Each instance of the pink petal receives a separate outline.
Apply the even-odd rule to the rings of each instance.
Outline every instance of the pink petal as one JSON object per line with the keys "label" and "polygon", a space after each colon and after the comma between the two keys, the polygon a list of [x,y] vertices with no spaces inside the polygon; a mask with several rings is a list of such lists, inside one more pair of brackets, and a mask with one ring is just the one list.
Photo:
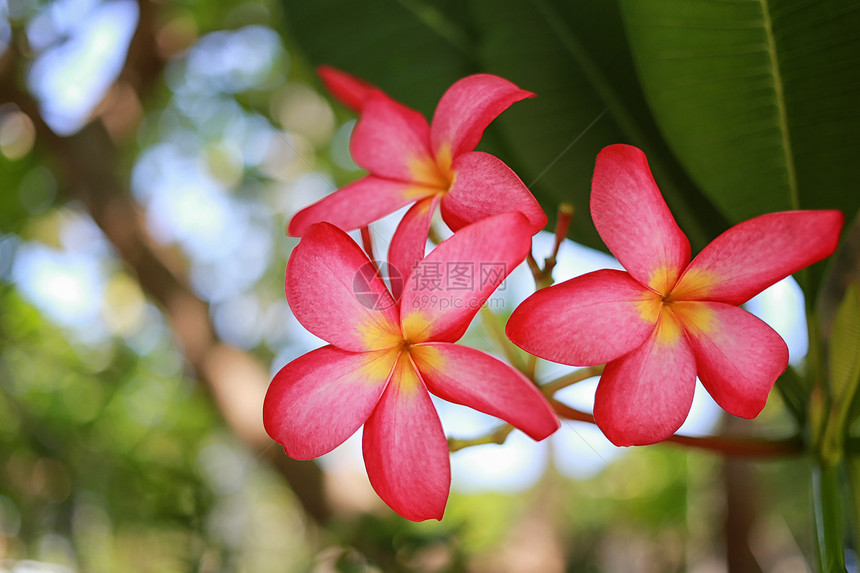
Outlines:
{"label": "pink petal", "polygon": [[405,338],[414,343],[428,341],[454,342],[461,337],[479,308],[517,265],[523,261],[531,246],[532,227],[520,213],[514,212],[494,216],[464,227],[438,246],[414,268],[401,300],[401,323]]}
{"label": "pink petal", "polygon": [[486,74],[476,74],[459,80],[448,89],[442,97],[435,112],[432,123],[432,149],[441,163],[448,162],[462,153],[474,150],[482,137],[484,130],[498,115],[514,103],[523,99],[535,97],[533,93],[519,88],[509,81],[497,76]]}
{"label": "pink petal", "polygon": [[472,408],[505,420],[536,440],[542,440],[559,428],[558,419],[542,394],[526,377],[509,365],[483,352],[469,347],[448,343],[424,343],[412,347],[410,353],[430,392],[443,399]]}
{"label": "pink petal", "polygon": [[345,232],[328,223],[320,223],[310,227],[299,244],[293,251],[287,264],[285,284],[286,297],[297,320],[312,333],[344,350],[359,351],[389,348],[400,345],[402,341],[395,302],[365,254]]}
{"label": "pink petal", "polygon": [[654,329],[660,311],[660,297],[623,272],[615,270],[599,270],[538,291],[525,300],[513,313],[507,324],[506,333],[515,344],[530,353],[545,359],[570,365],[585,366],[601,364],[619,357],[640,346]]}
{"label": "pink petal", "polygon": [[781,337],[765,323],[743,309],[731,305],[714,302],[681,302],[672,304],[673,311],[684,326],[696,360],[698,375],[704,386],[719,405],[731,414],[747,418],[754,418],[765,406],[769,392],[776,380],[785,370],[788,364],[788,349]]}
{"label": "pink petal", "polygon": [[695,359],[680,327],[669,313],[664,311],[657,327],[645,343],[631,353],[607,364],[597,388],[594,410],[595,421],[610,441],[619,446],[652,444],[671,436],[683,423],[691,407],[695,387],[696,369]]}
{"label": "pink petal", "polygon": [[519,211],[530,221],[535,233],[547,224],[547,217],[538,203],[516,174],[500,160],[494,156],[483,152],[469,152],[456,157],[452,166],[454,181],[449,192],[442,197],[442,216],[451,229],[455,231],[469,223],[475,222],[492,215],[512,211]]}
{"label": "pink petal", "polygon": [[343,104],[356,112],[360,112],[366,99],[373,93],[382,93],[379,89],[370,83],[330,66],[322,65],[317,68],[317,73],[328,91]]}
{"label": "pink petal", "polygon": [[395,269],[400,280],[391,280],[392,292],[395,300],[399,300],[403,290],[403,286],[407,283],[412,270],[424,257],[427,240],[434,212],[438,203],[438,195],[430,198],[421,200],[408,210],[399,224],[393,236],[389,250],[389,264]]}
{"label": "pink petal", "polygon": [[414,201],[438,193],[437,189],[372,176],[368,176],[344,187],[332,194],[296,213],[289,222],[288,233],[292,236],[302,236],[313,223],[328,222],[344,230],[351,230],[366,226],[379,219]]}
{"label": "pink petal", "polygon": [[592,184],[591,211],[594,224],[607,247],[636,280],[663,294],[668,293],[690,260],[690,248],[688,239],[677,225],[652,176],[644,153],[635,147],[619,144],[606,147],[598,155]]}
{"label": "pink petal", "polygon": [[284,366],[275,376],[267,392],[263,406],[263,420],[266,431],[273,439],[283,445],[288,456],[298,459],[315,458],[332,450],[354,433],[368,418],[378,402],[398,355],[398,351],[381,351],[362,353],[347,352],[331,346],[325,346],[302,356]]}
{"label": "pink petal", "polygon": [[844,218],[840,211],[794,211],[775,213],[759,216],[734,226],[719,236],[704,249],[691,263],[673,292],[673,298],[680,300],[713,300],[735,305],[745,302],[769,286],[795,272],[832,254],[837,246]]}
{"label": "pink petal", "polygon": [[423,115],[383,95],[371,94],[365,101],[361,116],[353,132],[350,147],[353,158],[357,164],[369,171],[372,175],[407,182],[413,182],[446,190],[450,183],[447,178],[438,168],[429,148],[429,127]]}
{"label": "pink petal", "polygon": [[371,484],[381,498],[401,516],[414,521],[442,518],[450,487],[450,467],[447,443],[440,421],[427,391],[407,356],[403,355],[396,366],[390,382],[377,407],[364,426],[363,447],[365,463]]}

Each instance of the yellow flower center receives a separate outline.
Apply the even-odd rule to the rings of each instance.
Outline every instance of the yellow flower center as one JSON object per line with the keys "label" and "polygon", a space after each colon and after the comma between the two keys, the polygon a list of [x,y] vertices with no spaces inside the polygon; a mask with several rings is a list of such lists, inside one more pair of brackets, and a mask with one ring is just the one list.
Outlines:
{"label": "yellow flower center", "polygon": [[694,269],[684,273],[672,290],[670,296],[672,300],[702,300],[707,298],[710,293],[716,277],[713,273],[703,270],[698,270]]}
{"label": "yellow flower center", "polygon": [[416,310],[405,315],[401,323],[402,336],[403,344],[411,345],[426,341],[430,333],[430,329],[431,323],[428,316],[419,310]]}
{"label": "yellow flower center", "polygon": [[453,158],[450,144],[443,144],[434,158],[430,156],[417,157],[412,159],[409,164],[412,180],[417,184],[416,194],[426,195],[429,187],[439,194],[445,194],[451,189],[455,178],[455,173],[451,168]]}
{"label": "yellow flower center", "polygon": [[659,284],[662,288],[649,291],[647,295],[637,304],[641,318],[656,325],[658,343],[662,345],[675,345],[685,329],[697,333],[710,331],[714,325],[713,311],[705,305],[698,302],[707,296],[713,280],[713,274],[702,271],[685,272],[678,282],[672,285],[671,273],[661,269],[652,274],[650,283],[653,289]]}

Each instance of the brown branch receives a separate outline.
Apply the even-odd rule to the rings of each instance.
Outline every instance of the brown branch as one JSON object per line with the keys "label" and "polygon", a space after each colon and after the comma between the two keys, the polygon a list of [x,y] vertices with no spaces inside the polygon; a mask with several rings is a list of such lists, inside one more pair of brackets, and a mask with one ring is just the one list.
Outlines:
{"label": "brown branch", "polygon": [[[793,437],[776,440],[746,437],[713,436],[705,437],[696,437],[673,435],[662,442],[715,452],[728,457],[744,457],[767,458],[787,456],[800,454],[804,452],[804,444],[800,437]],[[570,420],[595,423],[594,417],[590,414],[575,409],[557,400],[550,399],[551,406],[560,417]]]}
{"label": "brown branch", "polygon": [[[128,177],[121,167],[120,150],[98,118],[70,137],[58,137],[45,123],[33,98],[18,85],[25,62],[12,45],[0,68],[0,100],[14,103],[32,119],[36,129],[36,151],[43,154],[55,170],[66,198],[80,201],[114,247],[130,272],[136,276],[144,292],[162,307],[188,363],[209,392],[225,421],[242,441],[273,465],[287,480],[307,514],[319,522],[325,522],[331,514],[324,492],[321,470],[314,463],[291,460],[267,435],[262,425],[261,405],[269,381],[268,372],[251,354],[220,341],[211,321],[208,305],[194,293],[163,250],[153,243],[146,230],[141,210],[130,195]],[[141,1],[141,24],[135,34],[122,76],[129,79],[138,95],[151,92],[160,80],[164,64],[155,51],[154,2]]]}

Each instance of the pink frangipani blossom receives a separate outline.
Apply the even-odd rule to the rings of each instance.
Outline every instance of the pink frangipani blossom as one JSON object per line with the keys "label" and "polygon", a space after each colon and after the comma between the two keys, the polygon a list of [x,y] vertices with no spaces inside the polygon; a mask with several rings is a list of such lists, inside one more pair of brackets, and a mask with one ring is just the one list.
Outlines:
{"label": "pink frangipani blossom", "polygon": [[598,154],[591,193],[591,212],[595,226],[607,246],[627,271],[598,270],[537,292],[517,307],[506,328],[511,341],[530,353],[552,361],[579,366],[606,364],[595,397],[594,420],[615,445],[653,444],[670,436],[681,426],[690,410],[697,375],[714,400],[729,413],[746,418],[755,417],[764,407],[769,391],[788,363],[788,351],[782,338],[762,321],[738,306],[775,282],[835,252],[844,218],[835,210],[780,212],[759,216],[728,229],[690,261],[690,243],[676,223],[652,177],[645,156],[637,147],[613,144]]}
{"label": "pink frangipani blossom", "polygon": [[[329,452],[364,425],[363,454],[370,482],[382,499],[399,514],[411,520],[442,519],[451,480],[447,442],[429,394],[502,418],[538,441],[557,430],[560,424],[544,397],[528,379],[512,367],[481,351],[457,344],[481,305],[529,251],[533,227],[522,214],[514,212],[494,216],[464,227],[429,253],[416,267],[412,277],[428,276],[427,270],[454,265],[475,269],[492,262],[506,272],[475,276],[470,284],[459,284],[453,288],[412,280],[405,287],[398,305],[377,273],[364,273],[372,262],[344,231],[326,222],[310,225],[288,261],[285,283],[286,296],[295,316],[309,331],[330,343],[287,364],[276,374],[265,398],[263,416],[266,431],[295,459],[311,459]],[[360,277],[361,293],[356,293],[356,277]]]}
{"label": "pink frangipani blossom", "polygon": [[317,73],[327,90],[342,103],[356,113],[360,113],[368,97],[373,93],[384,93],[370,83],[330,66],[322,65],[317,68]]}
{"label": "pink frangipani blossom", "polygon": [[534,233],[546,226],[547,218],[540,206],[517,175],[496,156],[474,150],[488,125],[511,104],[535,95],[496,75],[476,74],[457,81],[443,94],[430,125],[423,115],[394,100],[377,88],[334,68],[322,67],[318,73],[335,96],[360,114],[349,146],[356,163],[368,171],[368,175],[298,212],[290,221],[288,232],[294,236],[303,236],[312,224],[325,220],[347,231],[363,227],[404,206],[414,203],[395,233],[390,246],[390,262],[406,273],[422,258],[432,216],[438,204],[444,221],[454,231],[488,216],[513,211],[520,211],[529,222]]}

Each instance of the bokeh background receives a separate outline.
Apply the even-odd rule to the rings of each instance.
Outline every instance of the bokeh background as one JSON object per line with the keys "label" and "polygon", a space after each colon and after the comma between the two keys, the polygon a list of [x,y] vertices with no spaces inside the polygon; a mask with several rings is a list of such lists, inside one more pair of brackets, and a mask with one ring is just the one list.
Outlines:
{"label": "bokeh background", "polygon": [[[470,71],[512,71],[509,77],[540,96],[522,104],[557,127],[550,137],[526,132],[526,155],[507,145],[516,122],[488,129],[486,146],[517,168],[551,214],[560,200],[572,200],[578,209],[572,237],[599,248],[587,217],[587,176],[600,146],[637,138],[613,135],[629,126],[615,104],[585,95],[575,117],[560,112],[560,89],[541,92],[539,74],[559,78],[561,62],[536,51],[523,62],[505,51],[505,20],[482,30],[449,28],[443,16],[457,10],[452,2],[357,2],[364,21],[330,11],[325,3],[228,0],[0,0],[0,569],[3,573],[409,571],[515,572],[612,571],[639,572],[810,571],[814,547],[807,459],[797,456],[764,461],[727,458],[670,445],[618,450],[588,424],[571,422],[543,445],[514,433],[504,446],[484,445],[453,453],[454,485],[444,521],[416,524],[397,517],[371,492],[354,438],[320,462],[290,461],[262,430],[261,403],[272,374],[286,362],[321,344],[293,319],[283,295],[283,268],[296,241],[283,231],[292,213],[362,174],[349,157],[348,140],[356,118],[326,96],[312,71],[330,48],[359,57],[359,72],[428,115],[447,84]],[[696,188],[686,170],[669,163],[670,199],[698,247],[738,217]],[[725,419],[701,391],[685,434],[729,433],[784,437],[799,431],[777,391],[756,422]],[[789,279],[749,306],[787,337],[795,366],[802,368],[807,343],[803,292]],[[405,14],[455,52],[473,49],[473,57],[412,60],[397,50],[396,22]],[[563,245],[557,279],[616,264],[608,255],[569,241]],[[439,401],[445,429],[455,437],[477,437],[496,422]],[[529,293],[531,276],[524,267],[512,275],[493,310],[503,318]],[[360,57],[368,45],[342,32],[351,28],[373,30],[388,58]],[[593,379],[559,396],[587,411],[594,386]],[[638,132],[657,154],[668,152],[651,119]],[[478,323],[467,335],[467,343],[498,353]],[[629,61],[607,56],[608,77],[626,74]],[[535,3],[547,23],[564,21],[549,1]],[[608,35],[606,54],[628,49],[622,37]],[[548,381],[566,370],[541,362],[541,376]],[[396,215],[378,224],[379,236],[390,236]],[[549,253],[549,234],[536,238],[536,253]],[[473,13],[487,14],[486,3],[474,2]],[[692,188],[692,208],[679,198]]]}

